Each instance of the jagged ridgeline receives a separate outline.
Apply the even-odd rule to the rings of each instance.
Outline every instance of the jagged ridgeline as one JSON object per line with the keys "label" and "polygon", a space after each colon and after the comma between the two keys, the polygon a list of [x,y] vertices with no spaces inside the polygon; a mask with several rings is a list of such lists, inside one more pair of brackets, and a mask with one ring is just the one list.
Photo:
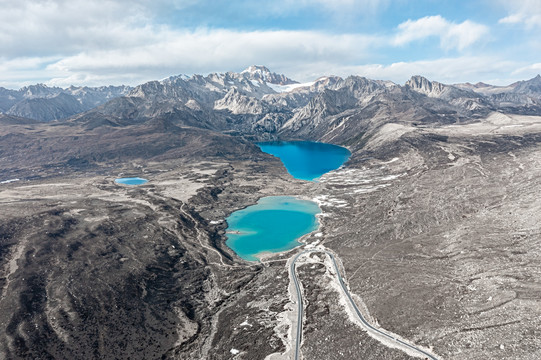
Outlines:
{"label": "jagged ridgeline", "polygon": [[[388,81],[369,80],[355,75],[345,79],[334,76],[323,77],[302,85],[286,76],[274,73],[263,66],[252,66],[239,73],[229,72],[222,74],[173,76],[161,81],[152,81],[132,88],[127,86],[71,87],[65,89],[38,84],[15,90],[0,88],[0,113],[42,121],[85,118],[97,113],[116,117],[121,122],[142,120],[168,113],[183,112],[188,124],[223,130],[239,130],[252,133],[270,133],[295,129],[304,123],[308,117],[317,118],[333,117],[334,122],[348,116],[347,110],[369,107],[374,104],[392,101],[417,105],[427,102],[425,98],[415,97],[420,94],[440,101],[431,101],[423,106],[428,111],[436,110],[436,114],[456,115],[450,121],[475,113],[502,108],[511,111],[532,113],[540,109],[541,76],[506,86],[494,86],[482,83],[447,85],[414,75],[403,87]],[[192,118],[193,124],[187,119]]]}

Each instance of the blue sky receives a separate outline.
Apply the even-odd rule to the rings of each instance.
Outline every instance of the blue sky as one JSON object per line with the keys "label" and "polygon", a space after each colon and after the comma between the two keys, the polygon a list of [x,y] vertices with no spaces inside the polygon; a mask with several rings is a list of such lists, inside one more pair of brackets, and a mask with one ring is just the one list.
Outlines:
{"label": "blue sky", "polygon": [[65,87],[71,85],[136,84],[173,75],[233,71],[240,71],[252,64],[264,65],[299,81],[309,81],[324,75],[346,76],[352,74],[402,83],[413,75],[420,74],[430,79],[448,83],[481,81],[501,85],[532,77],[541,72],[541,0],[284,0],[253,1],[241,0],[218,1],[202,0],[107,0],[99,1],[77,0],[2,0],[0,25],[0,86],[14,88],[38,82]]}

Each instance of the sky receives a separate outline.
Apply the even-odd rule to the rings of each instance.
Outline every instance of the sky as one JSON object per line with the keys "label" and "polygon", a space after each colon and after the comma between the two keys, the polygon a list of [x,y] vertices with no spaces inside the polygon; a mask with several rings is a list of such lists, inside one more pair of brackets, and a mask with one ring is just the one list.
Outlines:
{"label": "sky", "polygon": [[413,75],[422,75],[430,79],[446,83],[481,82],[502,85],[535,77],[541,70],[541,0],[226,0],[0,0],[0,87],[15,89],[35,83],[64,87],[70,86],[133,85],[181,74],[203,74],[232,71],[239,72],[251,65],[265,65],[271,70],[301,82],[312,81],[324,75],[358,75],[374,79],[389,80],[402,84]]}

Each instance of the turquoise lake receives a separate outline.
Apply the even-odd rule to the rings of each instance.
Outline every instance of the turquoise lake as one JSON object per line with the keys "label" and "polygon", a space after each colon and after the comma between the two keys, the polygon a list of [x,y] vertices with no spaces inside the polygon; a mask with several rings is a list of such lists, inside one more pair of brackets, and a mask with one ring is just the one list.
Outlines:
{"label": "turquoise lake", "polygon": [[115,179],[115,182],[118,183],[126,185],[140,185],[144,184],[148,182],[148,180],[142,178],[136,177],[133,177],[129,178],[121,178]]}
{"label": "turquoise lake", "polygon": [[288,142],[282,141],[276,142],[263,142],[257,144],[262,151],[280,158],[289,173],[295,178],[305,180],[313,181],[328,172],[338,168],[347,161],[351,154],[349,150],[343,147],[331,144],[303,141],[292,141]]}
{"label": "turquoise lake", "polygon": [[296,239],[317,229],[319,225],[316,214],[321,213],[318,205],[312,201],[302,200],[288,196],[274,196],[260,199],[257,204],[235,212],[226,219],[228,225],[226,244],[242,258],[251,261],[258,261],[257,255],[266,252],[279,252],[289,250],[300,244]]}
{"label": "turquoise lake", "polygon": [[[299,245],[298,239],[304,235],[316,230],[319,225],[316,216],[320,211],[318,205],[312,201],[302,200],[289,196],[263,197],[257,204],[232,213],[226,220],[228,225],[226,244],[242,258],[251,261],[258,261],[257,255],[267,252],[279,252],[289,250]],[[351,154],[348,149],[335,145],[322,143],[301,141],[285,142],[281,141],[257,143],[261,150],[280,158],[289,173],[295,178],[305,180],[314,181],[324,174],[338,168],[347,161]]]}

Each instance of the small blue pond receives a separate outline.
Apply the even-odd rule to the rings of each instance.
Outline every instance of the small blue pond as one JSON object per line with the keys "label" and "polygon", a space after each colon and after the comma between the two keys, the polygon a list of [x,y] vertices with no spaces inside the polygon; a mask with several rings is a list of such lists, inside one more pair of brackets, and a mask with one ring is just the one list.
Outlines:
{"label": "small blue pond", "polygon": [[263,142],[258,144],[262,151],[271,154],[280,158],[287,170],[294,178],[313,181],[328,172],[339,168],[343,163],[347,161],[351,154],[349,150],[343,147],[331,144],[315,142],[299,141],[286,142],[284,141],[276,142]]}
{"label": "small blue pond", "polygon": [[147,183],[148,181],[149,180],[137,177],[133,177],[129,178],[121,178],[115,179],[115,182],[120,184],[129,185],[141,185]]}
{"label": "small blue pond", "polygon": [[228,226],[226,244],[242,258],[251,261],[258,261],[256,255],[267,252],[279,252],[289,250],[300,244],[297,239],[317,229],[319,225],[316,215],[321,211],[316,203],[287,196],[276,196],[260,198],[257,204],[235,212],[226,219]]}

